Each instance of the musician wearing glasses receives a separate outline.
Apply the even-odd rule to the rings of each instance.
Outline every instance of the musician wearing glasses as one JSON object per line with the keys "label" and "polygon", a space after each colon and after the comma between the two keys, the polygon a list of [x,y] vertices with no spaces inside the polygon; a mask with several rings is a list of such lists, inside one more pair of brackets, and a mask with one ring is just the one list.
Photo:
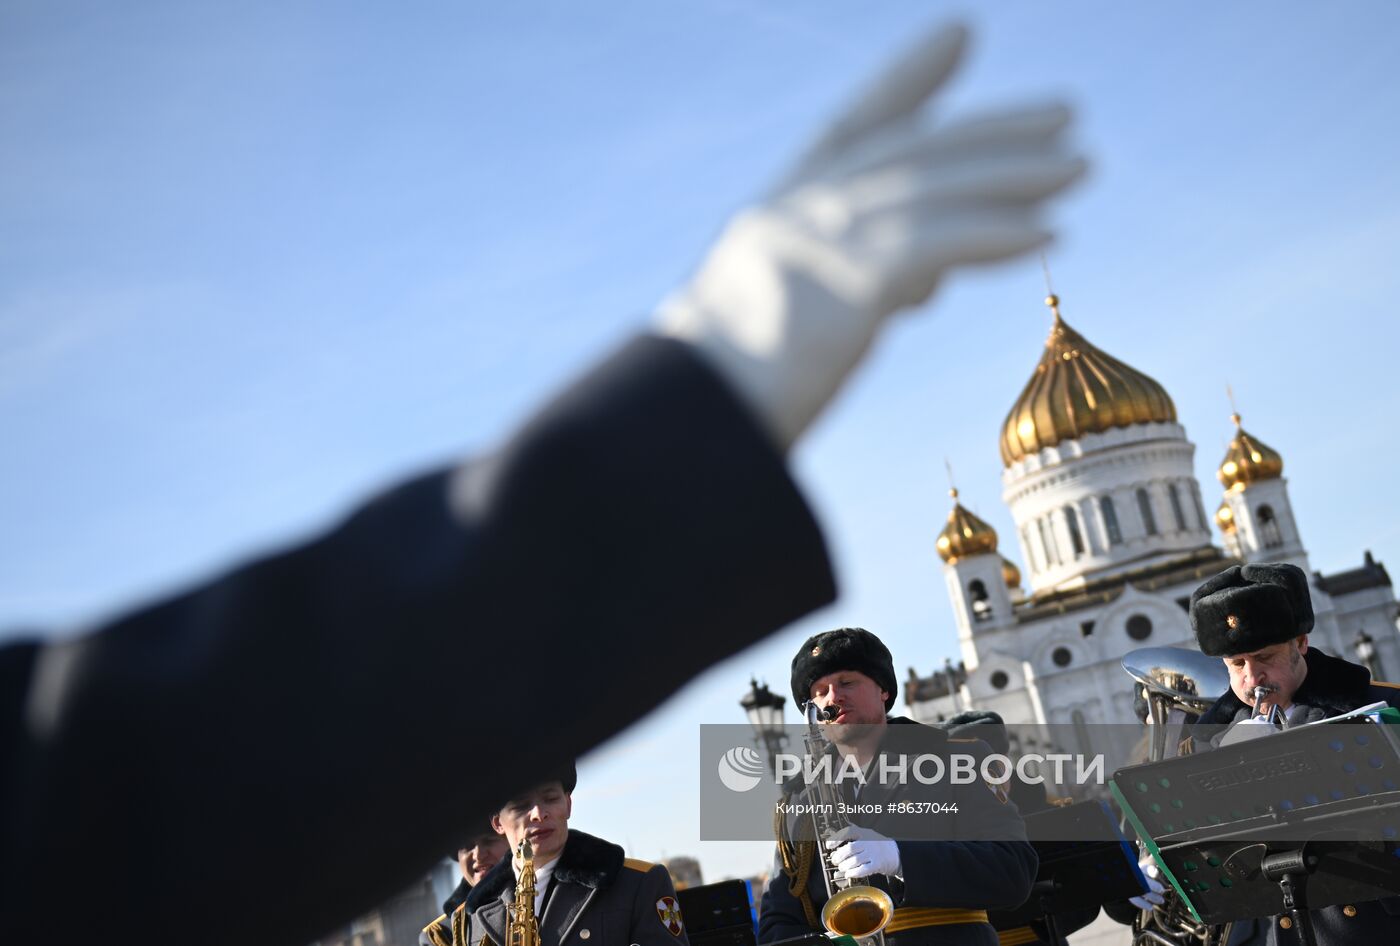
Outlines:
{"label": "musician wearing glasses", "polygon": [[[809,721],[837,762],[832,771],[854,765],[867,775],[862,781],[840,780],[841,799],[852,807],[846,823],[796,819],[780,821],[776,863],[760,907],[759,942],[768,943],[825,930],[865,935],[865,916],[884,912],[881,934],[888,946],[932,946],[936,944],[997,944],[986,910],[1017,907],[1029,896],[1038,858],[1025,839],[1024,823],[1003,789],[976,779],[969,784],[881,776],[880,760],[936,756],[946,760],[958,749],[980,756],[989,751],[983,742],[952,742],[944,731],[889,714],[898,692],[891,654],[876,635],[856,627],[820,633],[806,641],[792,661],[792,686],[795,703],[808,706]],[[795,802],[820,800],[824,785],[805,785],[799,776],[784,789]],[[859,896],[854,919],[833,919],[833,909],[850,899],[853,884],[876,888]]]}
{"label": "musician wearing glasses", "polygon": [[670,876],[663,866],[625,857],[622,847],[569,827],[576,773],[572,765],[564,773],[506,802],[491,819],[493,828],[505,839],[513,855],[502,860],[469,894],[464,910],[464,922],[453,922],[453,946],[685,946],[689,944]]}
{"label": "musician wearing glasses", "polygon": [[[1238,739],[1327,719],[1380,701],[1400,709],[1400,687],[1372,680],[1366,668],[1326,654],[1309,645],[1314,616],[1306,573],[1287,563],[1234,566],[1202,584],[1191,596],[1190,618],[1201,652],[1222,659],[1230,676],[1230,690],[1202,715],[1193,732],[1198,752]],[[1331,906],[1310,911],[1318,946],[1348,943],[1400,943],[1400,896],[1377,901]],[[1298,943],[1297,931],[1287,917],[1235,921],[1230,946]]]}

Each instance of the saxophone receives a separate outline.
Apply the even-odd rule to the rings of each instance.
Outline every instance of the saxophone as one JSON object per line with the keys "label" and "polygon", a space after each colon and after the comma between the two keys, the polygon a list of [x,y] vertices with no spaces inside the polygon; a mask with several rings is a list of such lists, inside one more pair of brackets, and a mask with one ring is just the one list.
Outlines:
{"label": "saxophone", "polygon": [[520,875],[516,884],[514,900],[508,911],[508,919],[504,946],[540,946],[540,937],[535,910],[536,889],[532,847],[528,839],[522,839],[516,853],[521,865]]}
{"label": "saxophone", "polygon": [[[823,874],[827,900],[821,912],[821,921],[826,930],[833,935],[846,935],[863,941],[870,939],[878,946],[884,946],[883,930],[893,916],[894,905],[889,893],[874,886],[861,884],[853,886],[850,880],[838,876],[826,849],[826,841],[851,823],[841,808],[841,798],[832,782],[818,778],[812,781],[812,824],[817,844],[816,857]],[[829,744],[821,730],[818,720],[824,713],[810,701],[807,708],[806,754],[813,765],[828,750]]]}

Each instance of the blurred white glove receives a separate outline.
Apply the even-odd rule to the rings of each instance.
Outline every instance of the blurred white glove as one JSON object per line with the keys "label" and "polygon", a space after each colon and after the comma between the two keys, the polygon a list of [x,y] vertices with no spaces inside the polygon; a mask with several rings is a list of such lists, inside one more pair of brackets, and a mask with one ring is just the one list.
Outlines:
{"label": "blurred white glove", "polygon": [[897,842],[867,828],[851,825],[839,831],[826,842],[830,861],[844,879],[856,879],[878,874],[894,876],[901,875],[901,861]]}
{"label": "blurred white glove", "polygon": [[783,449],[790,445],[819,413],[864,354],[887,315],[925,302],[946,270],[961,264],[997,261],[1040,246],[1050,238],[1036,220],[1043,202],[1083,174],[1084,160],[1062,154],[1059,141],[1070,116],[1067,107],[1051,106],[993,115],[985,114],[936,128],[922,108],[956,68],[965,45],[966,31],[956,26],[938,32],[912,49],[830,126],[765,200],[735,216],[690,282],[659,307],[660,332],[695,344],[760,416]]}
{"label": "blurred white glove", "polygon": [[1142,910],[1151,910],[1154,905],[1161,905],[1164,901],[1165,886],[1159,881],[1160,871],[1155,860],[1151,855],[1146,855],[1139,860],[1139,865],[1148,884],[1148,892],[1140,896],[1129,898],[1129,902]]}

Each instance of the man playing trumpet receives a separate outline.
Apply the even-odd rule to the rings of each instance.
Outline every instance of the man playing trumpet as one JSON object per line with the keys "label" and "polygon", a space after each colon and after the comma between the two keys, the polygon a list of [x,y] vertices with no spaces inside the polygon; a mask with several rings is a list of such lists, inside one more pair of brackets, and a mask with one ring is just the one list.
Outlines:
{"label": "man playing trumpet", "polygon": [[[1324,653],[1308,644],[1315,618],[1308,578],[1301,568],[1288,563],[1235,565],[1204,582],[1190,597],[1190,621],[1202,654],[1221,658],[1230,676],[1230,688],[1201,718],[1193,730],[1197,752],[1252,734],[1240,729],[1268,732],[1321,721],[1380,701],[1400,709],[1400,689],[1395,684],[1375,682],[1366,668]],[[1378,900],[1309,910],[1317,945],[1400,942],[1400,896]],[[1288,946],[1299,942],[1298,931],[1287,916],[1236,920],[1229,946]]]}

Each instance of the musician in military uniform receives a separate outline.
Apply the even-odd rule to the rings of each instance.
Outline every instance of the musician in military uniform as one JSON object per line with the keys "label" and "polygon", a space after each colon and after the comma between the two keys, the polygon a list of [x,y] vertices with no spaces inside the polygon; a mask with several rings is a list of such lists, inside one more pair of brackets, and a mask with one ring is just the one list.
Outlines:
{"label": "musician in military uniform", "polygon": [[534,878],[534,914],[542,946],[690,946],[670,876],[664,866],[625,857],[622,847],[569,827],[576,774],[572,765],[559,776],[507,802],[492,818],[493,828],[506,839],[513,856],[502,860],[470,893],[465,904],[453,918],[454,946],[480,946],[484,940],[495,946],[507,946],[510,911],[521,870],[521,843],[529,841]]}
{"label": "musician in military uniform", "polygon": [[462,879],[443,905],[443,913],[424,928],[419,937],[420,946],[449,946],[452,940],[451,918],[458,908],[464,906],[468,895],[502,859],[509,854],[508,844],[505,838],[496,832],[489,821],[482,824],[482,830],[465,840],[455,853]]}
{"label": "musician in military uniform", "polygon": [[[1223,725],[1241,726],[1277,708],[1283,728],[1324,720],[1379,701],[1400,708],[1400,687],[1371,680],[1369,670],[1310,647],[1308,635],[1315,623],[1307,577],[1300,568],[1287,563],[1235,566],[1206,581],[1191,596],[1190,620],[1202,653],[1223,659],[1230,676],[1230,689],[1201,718],[1193,732],[1197,751],[1208,750],[1221,743]],[[1376,901],[1326,907],[1310,911],[1318,946],[1352,943],[1400,943],[1400,896]],[[1230,939],[1231,946],[1290,946],[1300,941],[1287,916],[1236,921]],[[1254,688],[1263,686],[1271,692],[1256,701]]]}
{"label": "musician in military uniform", "polygon": [[[843,880],[876,883],[889,892],[895,911],[883,931],[893,946],[997,944],[997,934],[988,922],[987,909],[1018,907],[1030,894],[1038,863],[1033,849],[1026,840],[1023,821],[1003,789],[976,779],[971,784],[955,784],[948,778],[927,785],[917,779],[882,779],[876,774],[881,757],[893,763],[901,756],[936,756],[946,761],[960,748],[981,758],[990,750],[979,741],[958,744],[941,730],[888,714],[898,693],[892,657],[879,637],[861,628],[844,628],[816,635],[803,644],[792,662],[792,692],[798,706],[811,702],[827,717],[823,728],[841,757],[854,760],[870,777],[854,792],[851,824],[830,838],[803,837],[803,822],[780,822],[776,864],[762,898],[758,941],[767,943],[821,930],[820,913],[829,896],[824,869],[828,864]],[[923,803],[913,815],[893,808],[899,802]]]}

